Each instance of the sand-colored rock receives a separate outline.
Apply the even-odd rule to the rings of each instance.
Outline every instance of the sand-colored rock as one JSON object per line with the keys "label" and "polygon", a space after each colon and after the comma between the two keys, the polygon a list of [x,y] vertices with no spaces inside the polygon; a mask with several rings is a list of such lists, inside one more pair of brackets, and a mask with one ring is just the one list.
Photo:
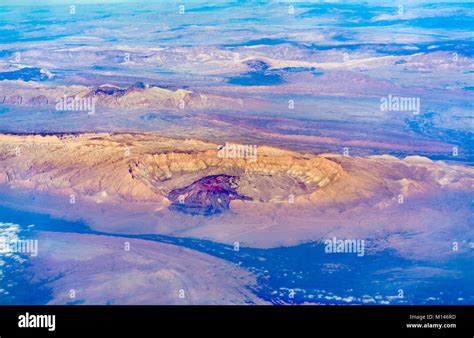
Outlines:
{"label": "sand-colored rock", "polygon": [[[106,232],[123,233],[154,233],[188,237],[204,238],[231,244],[238,240],[242,245],[262,247],[297,244],[304,241],[321,240],[330,235],[345,236],[370,240],[403,232],[416,233],[420,241],[427,236],[434,236],[430,253],[441,253],[449,242],[455,240],[459,232],[469,231],[469,202],[467,198],[474,184],[474,168],[414,158],[400,159],[389,156],[354,157],[331,154],[305,154],[261,146],[255,161],[247,158],[222,158],[218,156],[218,145],[193,139],[172,139],[153,134],[102,134],[49,135],[0,135],[0,178],[14,191],[24,191],[58,197],[52,202],[45,202],[49,207],[48,212],[62,217],[85,220],[92,228]],[[168,194],[175,189],[183,188],[204,177],[221,174],[236,176],[238,194],[250,198],[243,200],[231,200],[228,211],[213,217],[185,215],[171,208]],[[420,255],[419,246],[403,246],[405,256]],[[68,200],[73,194],[78,202],[75,207],[68,207]],[[385,244],[377,240],[377,249],[383,249]]]}
{"label": "sand-colored rock", "polygon": [[315,204],[344,203],[363,201],[375,196],[388,198],[428,193],[440,187],[459,186],[460,181],[472,184],[474,173],[472,168],[446,165],[442,162],[435,162],[418,157],[409,157],[403,160],[387,156],[374,156],[367,158],[357,158],[335,155],[321,156],[297,153],[264,146],[258,148],[258,155],[255,160],[247,158],[222,158],[218,156],[217,145],[200,141],[163,138],[153,134],[101,134],[55,135],[0,135],[0,180],[11,185],[54,193],[69,191],[91,199],[116,203],[122,201],[135,202],[166,203],[166,196],[171,190],[184,187],[205,176],[221,174],[237,175],[240,179],[239,190],[255,200],[263,202],[287,200],[289,195],[301,196]]}

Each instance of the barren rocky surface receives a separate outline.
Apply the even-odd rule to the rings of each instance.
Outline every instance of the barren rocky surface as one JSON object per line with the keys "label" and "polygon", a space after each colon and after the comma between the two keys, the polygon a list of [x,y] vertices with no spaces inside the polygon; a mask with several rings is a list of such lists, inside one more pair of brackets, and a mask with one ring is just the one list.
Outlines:
{"label": "barren rocky surface", "polygon": [[[112,232],[139,233],[156,233],[212,239],[230,244],[237,240],[247,245],[268,247],[295,244],[310,240],[319,240],[328,235],[341,233],[370,237],[377,233],[391,236],[401,232],[423,229],[417,236],[424,237],[442,229],[453,236],[461,230],[469,231],[466,216],[469,211],[468,195],[474,181],[472,168],[416,157],[400,159],[389,156],[354,157],[331,154],[310,155],[265,146],[259,147],[256,161],[243,158],[219,158],[217,144],[188,139],[184,140],[166,138],[153,134],[110,134],[21,135],[0,135],[0,152],[1,182],[8,187],[55,196],[65,204],[55,212],[89,221],[93,228]],[[223,189],[211,199],[191,197],[196,194],[202,197],[210,192],[205,184],[192,185],[214,175],[229,175],[233,177],[233,189]],[[212,217],[196,216],[183,211],[195,208],[206,211],[224,201],[229,202],[220,215]],[[406,246],[399,248],[404,255],[412,255],[422,248]],[[383,249],[387,243],[374,240],[374,250]],[[178,191],[183,191],[182,208],[172,206],[180,203]],[[435,256],[437,252],[425,247],[427,257]],[[77,205],[67,207],[72,195]],[[438,202],[441,195],[445,204],[441,208]],[[85,214],[85,210],[103,210]],[[247,197],[233,200],[238,195]]]}

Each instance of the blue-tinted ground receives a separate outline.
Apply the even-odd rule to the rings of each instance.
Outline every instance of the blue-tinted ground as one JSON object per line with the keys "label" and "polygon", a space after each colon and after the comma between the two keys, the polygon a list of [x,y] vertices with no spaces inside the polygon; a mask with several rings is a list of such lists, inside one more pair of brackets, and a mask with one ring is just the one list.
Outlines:
{"label": "blue-tinted ground", "polygon": [[[323,243],[308,243],[290,247],[282,247],[270,249],[258,249],[241,247],[237,250],[232,246],[220,244],[211,241],[155,235],[128,235],[98,232],[91,230],[83,222],[73,222],[52,218],[46,215],[20,211],[0,206],[0,218],[2,222],[20,224],[22,238],[35,238],[35,231],[48,231],[136,238],[177,245],[205,253],[233,263],[250,271],[257,276],[257,285],[252,291],[261,298],[276,304],[300,304],[304,303],[329,304],[473,304],[472,287],[474,280],[472,259],[463,255],[446,263],[411,260],[403,259],[390,250],[358,257],[351,254],[325,254]],[[50,298],[49,289],[42,283],[30,284],[31,275],[28,271],[28,263],[20,263],[10,260],[3,268],[3,276],[0,280],[0,289],[6,290],[8,294],[3,293],[0,299],[0,304],[45,304]],[[433,277],[407,273],[402,271],[415,271],[419,269],[442,269],[448,273]],[[24,257],[27,261],[35,258]],[[403,297],[398,296],[403,289]]]}

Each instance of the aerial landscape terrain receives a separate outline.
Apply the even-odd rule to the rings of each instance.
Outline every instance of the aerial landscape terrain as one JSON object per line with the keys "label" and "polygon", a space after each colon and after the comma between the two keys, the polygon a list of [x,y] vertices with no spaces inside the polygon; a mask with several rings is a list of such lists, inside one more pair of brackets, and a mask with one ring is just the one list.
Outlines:
{"label": "aerial landscape terrain", "polygon": [[211,1],[114,1],[8,0],[0,2],[0,304],[200,305],[255,304],[373,305],[474,304],[474,138],[473,124],[474,54],[474,3],[467,1]]}

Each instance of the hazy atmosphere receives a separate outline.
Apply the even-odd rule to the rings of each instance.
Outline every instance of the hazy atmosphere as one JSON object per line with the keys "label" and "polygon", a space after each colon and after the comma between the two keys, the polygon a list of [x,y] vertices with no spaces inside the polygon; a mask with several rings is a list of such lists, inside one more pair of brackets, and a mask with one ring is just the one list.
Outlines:
{"label": "hazy atmosphere", "polygon": [[395,1],[211,1],[6,1],[0,4],[0,304],[323,304],[327,305],[474,304],[474,232],[472,192],[474,184],[473,109],[474,6],[472,2]]}

